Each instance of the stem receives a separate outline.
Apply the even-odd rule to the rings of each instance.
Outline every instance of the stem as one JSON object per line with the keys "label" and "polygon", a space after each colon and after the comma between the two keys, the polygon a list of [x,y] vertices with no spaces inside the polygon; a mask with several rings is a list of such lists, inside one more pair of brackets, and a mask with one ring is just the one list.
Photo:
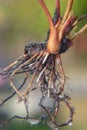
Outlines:
{"label": "stem", "polygon": [[[45,12],[49,22],[50,28],[50,34],[47,44],[47,51],[54,54],[57,53],[57,52],[59,48],[59,45],[58,42],[59,44],[58,40],[59,42],[58,37],[57,27],[55,27],[56,25],[55,26],[53,22],[50,14],[47,7],[46,6],[43,0],[39,0],[40,3],[44,11]],[[56,5],[58,7],[56,7],[59,11],[59,4],[57,0]]]}
{"label": "stem", "polygon": [[51,30],[55,28],[53,23],[52,18],[48,10],[48,9],[43,0],[39,0],[40,3],[48,19],[50,27]]}
{"label": "stem", "polygon": [[60,17],[60,0],[56,0],[56,11],[58,16]]}
{"label": "stem", "polygon": [[73,0],[68,0],[68,2],[66,10],[62,20],[62,24],[64,24],[64,23],[68,17],[70,12],[72,8],[73,2]]}

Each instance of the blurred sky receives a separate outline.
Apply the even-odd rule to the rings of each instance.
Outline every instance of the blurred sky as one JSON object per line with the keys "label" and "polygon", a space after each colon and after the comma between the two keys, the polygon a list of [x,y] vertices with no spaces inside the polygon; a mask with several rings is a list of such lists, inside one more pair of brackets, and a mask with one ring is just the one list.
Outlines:
{"label": "blurred sky", "polygon": [[[45,39],[47,30],[48,30],[48,22],[44,13],[38,1],[39,0],[0,0],[0,69],[4,68],[6,66],[16,59],[17,58],[24,53],[24,46],[31,41],[42,41]],[[68,128],[66,129],[86,130],[87,126],[87,122],[86,124],[87,119],[86,114],[87,116],[87,32],[77,37],[74,41],[74,46],[72,47],[65,53],[62,56],[63,63],[66,75],[66,76],[70,77],[69,78],[67,82],[71,85],[69,85],[65,88],[67,94],[68,92],[72,97],[72,102],[75,107],[76,105],[76,111],[74,124],[72,128]],[[77,16],[81,16],[83,14],[87,13],[87,0],[74,0],[73,10]],[[44,0],[46,3],[52,15],[53,15],[55,5],[54,0]],[[67,1],[68,0],[60,0],[61,2],[62,9],[61,14],[63,14]],[[82,27],[86,22],[87,24],[87,19],[80,22],[82,23],[78,25],[78,29]],[[1,81],[0,79],[0,86],[3,82],[2,79]]]}

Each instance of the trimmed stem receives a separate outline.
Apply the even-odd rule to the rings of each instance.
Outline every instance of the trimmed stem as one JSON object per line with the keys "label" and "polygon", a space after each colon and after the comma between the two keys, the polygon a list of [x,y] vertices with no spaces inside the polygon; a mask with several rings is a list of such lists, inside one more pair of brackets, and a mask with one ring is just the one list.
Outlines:
{"label": "trimmed stem", "polygon": [[39,0],[40,3],[48,19],[50,27],[50,29],[55,28],[53,23],[52,18],[49,11],[48,10],[48,9],[43,0]]}
{"label": "trimmed stem", "polygon": [[56,8],[57,14],[60,18],[60,0],[56,0]]}
{"label": "trimmed stem", "polygon": [[[58,34],[57,29],[54,24],[53,22],[50,14],[47,7],[46,6],[43,0],[39,0],[40,3],[44,11],[45,12],[49,22],[50,28],[50,34],[49,38],[47,42],[47,50],[49,53],[53,53],[54,54],[58,52],[59,48],[59,43],[58,45],[59,41],[58,43],[59,39],[58,41]],[[59,6],[58,3],[59,5],[58,0],[56,4],[58,4],[56,6]],[[57,7],[57,8],[58,8],[59,7]]]}
{"label": "trimmed stem", "polygon": [[68,0],[68,2],[66,10],[62,20],[62,24],[64,24],[64,23],[68,17],[70,12],[72,8],[73,2],[73,0]]}
{"label": "trimmed stem", "polygon": [[76,33],[76,36],[80,34],[81,34],[87,30],[87,24],[85,25],[79,30],[80,31]]}
{"label": "trimmed stem", "polygon": [[83,15],[81,17],[77,18],[73,25],[73,27],[77,25],[78,23],[79,22],[87,18],[87,14]]}
{"label": "trimmed stem", "polygon": [[79,19],[78,17],[78,21],[80,21],[86,18],[87,18],[87,14],[84,14],[86,15],[82,15]]}

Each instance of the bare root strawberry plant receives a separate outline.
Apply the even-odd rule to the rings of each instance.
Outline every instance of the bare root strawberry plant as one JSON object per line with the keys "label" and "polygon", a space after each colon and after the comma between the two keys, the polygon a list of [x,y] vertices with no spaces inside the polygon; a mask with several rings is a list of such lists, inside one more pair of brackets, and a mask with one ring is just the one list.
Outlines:
{"label": "bare root strawberry plant", "polygon": [[[27,115],[25,117],[17,116],[19,115],[14,116],[3,123],[0,126],[1,127],[5,125],[10,121],[16,118],[26,120],[32,123],[32,124],[36,124],[40,122],[40,121],[44,121],[51,127],[57,128],[62,127],[67,125],[71,125],[73,121],[73,117],[75,109],[71,104],[70,101],[71,98],[67,95],[65,93],[64,89],[66,82],[66,78],[63,67],[61,57],[62,53],[65,53],[73,44],[73,40],[74,40],[76,36],[83,32],[87,29],[87,24],[77,32],[72,33],[72,31],[79,22],[85,18],[87,18],[87,14],[84,15],[78,18],[78,17],[73,14],[71,10],[73,4],[73,0],[68,0],[68,3],[65,12],[63,16],[61,16],[60,5],[60,0],[54,0],[56,1],[55,12],[53,18],[52,17],[47,7],[44,2],[44,0],[38,0],[41,5],[47,17],[49,25],[49,29],[47,35],[47,39],[42,42],[30,42],[26,47],[25,45],[24,54],[21,56],[15,61],[5,68],[0,74],[3,78],[9,78],[9,81],[11,86],[14,91],[12,94],[7,97],[2,101],[1,100],[0,107],[1,107],[15,95],[19,96],[18,97],[18,102],[24,102],[25,107]],[[29,94],[39,89],[40,90],[41,96],[40,100],[38,104],[41,110],[41,114],[38,120],[36,117],[35,119],[30,116],[29,105]],[[66,105],[67,109],[69,109],[69,117],[64,121],[66,122],[62,123],[57,122],[56,118],[58,117],[59,112],[61,108],[60,106],[62,102]],[[14,80],[17,75],[21,74],[19,75],[24,74],[25,76],[22,83],[18,88],[15,84]],[[52,99],[54,101],[54,105],[52,108],[48,106],[45,105],[44,102],[46,98]],[[29,80],[28,84],[25,89],[26,82]]]}

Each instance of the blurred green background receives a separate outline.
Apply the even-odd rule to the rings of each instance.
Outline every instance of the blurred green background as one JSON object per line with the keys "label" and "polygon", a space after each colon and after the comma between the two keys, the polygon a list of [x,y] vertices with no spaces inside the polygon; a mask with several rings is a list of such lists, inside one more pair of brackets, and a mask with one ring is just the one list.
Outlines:
{"label": "blurred green background", "polygon": [[[38,1],[39,0],[0,0],[0,70],[9,64],[13,61],[18,57],[24,53],[24,49],[25,45],[31,41],[42,41],[46,38],[46,34],[48,29],[48,22],[46,17]],[[86,130],[87,128],[87,33],[84,33],[76,38],[73,42],[74,42],[74,46],[70,48],[67,52],[62,55],[62,58],[66,75],[67,76],[69,77],[68,84],[65,90],[67,94],[68,92],[72,98],[72,103],[76,108],[76,113],[74,116],[74,124],[70,127],[61,128],[61,130],[83,130],[81,129]],[[35,130],[41,130],[39,129],[45,130],[43,129],[49,130],[48,126],[44,126],[43,124],[39,124],[38,126],[29,127],[29,124],[28,124],[24,122],[20,122],[16,121],[17,122],[12,122],[3,128],[0,129],[3,130],[20,130],[18,129],[25,130],[23,129],[30,130],[28,129]],[[12,101],[9,105],[5,106],[6,108],[4,109],[4,105],[0,110],[0,121],[6,119],[16,112],[13,111],[17,110],[15,111],[21,111],[20,104],[17,108],[16,106],[13,110],[13,106]],[[87,13],[87,0],[74,0],[73,10],[76,15],[80,16]],[[0,98],[5,97],[4,94],[8,95],[8,90],[7,86],[9,86],[9,85],[8,81],[4,81],[0,78]],[[54,11],[55,4],[54,0],[44,0],[46,3],[52,15],[53,15]],[[60,0],[62,9],[61,8],[61,13],[62,15],[64,11],[67,3],[67,0]],[[79,23],[77,30],[81,28],[83,25],[87,23],[87,19]],[[66,114],[66,110],[67,109],[63,108],[63,113],[61,113],[61,117],[65,116]]]}

